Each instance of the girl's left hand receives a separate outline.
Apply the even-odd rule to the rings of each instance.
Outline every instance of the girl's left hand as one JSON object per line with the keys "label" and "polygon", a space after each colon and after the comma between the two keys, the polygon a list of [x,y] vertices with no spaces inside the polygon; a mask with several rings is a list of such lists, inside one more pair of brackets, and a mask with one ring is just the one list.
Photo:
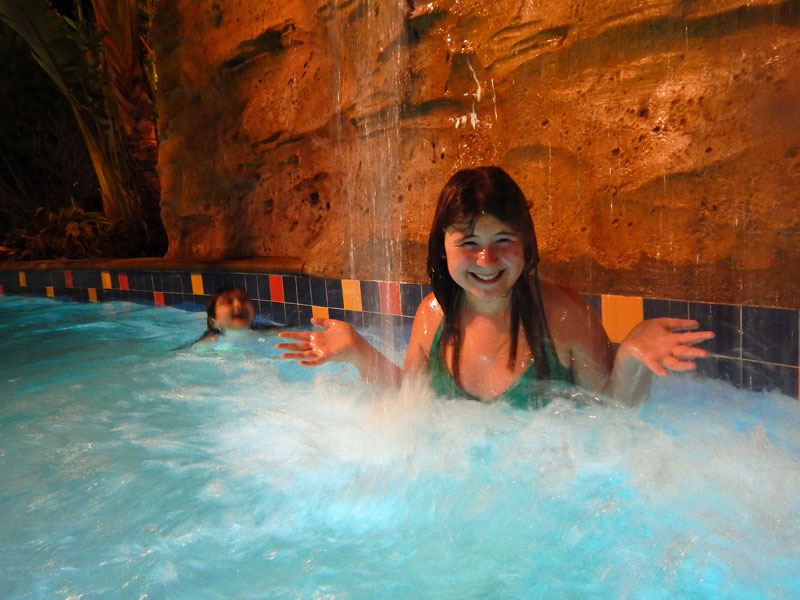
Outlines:
{"label": "girl's left hand", "polygon": [[708,356],[708,352],[704,349],[692,347],[693,345],[714,337],[713,331],[685,331],[695,329],[700,325],[696,320],[673,318],[656,318],[642,321],[631,331],[619,347],[617,354],[618,358],[632,358],[642,363],[654,373],[661,376],[667,375],[668,370],[679,371],[691,370],[697,366],[692,359]]}

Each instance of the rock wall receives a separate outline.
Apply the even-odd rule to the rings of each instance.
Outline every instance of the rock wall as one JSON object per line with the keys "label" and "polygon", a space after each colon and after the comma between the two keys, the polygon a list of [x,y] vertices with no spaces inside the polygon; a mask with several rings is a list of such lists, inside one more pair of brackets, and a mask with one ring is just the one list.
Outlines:
{"label": "rock wall", "polygon": [[800,1],[664,0],[494,0],[346,0],[326,2],[307,0],[177,0],[161,4],[153,34],[159,73],[158,109],[161,140],[162,215],[169,235],[171,258],[300,256],[308,273],[334,277],[425,281],[425,243],[438,191],[455,169],[480,164],[500,164],[520,182],[532,205],[545,274],[581,290],[800,308]]}

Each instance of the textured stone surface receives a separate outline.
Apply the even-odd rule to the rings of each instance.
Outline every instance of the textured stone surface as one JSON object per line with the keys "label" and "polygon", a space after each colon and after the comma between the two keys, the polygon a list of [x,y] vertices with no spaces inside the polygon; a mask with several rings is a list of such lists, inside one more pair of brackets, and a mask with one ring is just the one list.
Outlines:
{"label": "textured stone surface", "polygon": [[518,180],[531,202],[545,273],[584,291],[800,307],[800,2],[640,1],[441,0],[428,2],[353,1],[176,0],[161,6],[153,36],[158,59],[161,145],[162,213],[170,238],[169,257],[207,259],[262,256],[300,256],[307,272],[326,276],[423,281],[427,232],[439,189],[455,169],[478,164],[501,164]]}

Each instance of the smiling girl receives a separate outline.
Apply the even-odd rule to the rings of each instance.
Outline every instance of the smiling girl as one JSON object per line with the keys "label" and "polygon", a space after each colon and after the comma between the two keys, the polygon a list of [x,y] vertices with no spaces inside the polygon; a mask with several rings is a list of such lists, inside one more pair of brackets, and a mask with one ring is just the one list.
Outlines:
{"label": "smiling girl", "polygon": [[428,376],[436,393],[482,401],[506,400],[517,406],[543,406],[549,400],[538,392],[543,381],[573,383],[594,393],[607,394],[628,405],[643,400],[649,388],[650,372],[665,376],[668,370],[686,370],[696,367],[692,360],[708,353],[691,345],[712,337],[712,332],[691,332],[699,326],[695,320],[662,318],[646,320],[636,326],[615,351],[593,309],[574,291],[538,278],[539,256],[533,224],[526,199],[515,181],[498,166],[460,170],[450,178],[440,195],[429,238],[427,267],[433,290],[417,308],[403,369],[397,367],[364,340],[349,323],[331,319],[312,319],[312,323],[324,329],[312,332],[283,332],[279,336],[296,340],[276,346],[289,351],[281,355],[311,366],[333,359],[353,362],[365,380],[398,384],[404,376]]}

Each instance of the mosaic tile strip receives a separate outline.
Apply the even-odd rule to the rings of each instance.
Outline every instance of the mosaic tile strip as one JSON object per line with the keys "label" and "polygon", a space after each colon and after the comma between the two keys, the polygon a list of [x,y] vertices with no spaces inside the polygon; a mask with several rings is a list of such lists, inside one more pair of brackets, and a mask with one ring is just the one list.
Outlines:
{"label": "mosaic tile strip", "polygon": [[[378,326],[383,323],[410,324],[420,302],[431,290],[427,284],[325,278],[267,273],[239,272],[74,270],[27,270],[0,269],[0,294],[28,294],[85,302],[124,300],[159,306],[173,306],[192,311],[204,311],[209,298],[221,287],[237,285],[246,289],[260,315],[275,322],[292,326],[305,325],[314,316],[342,319],[358,327]],[[796,398],[800,392],[800,310],[692,302],[681,300],[584,294],[585,298],[600,316],[613,342],[621,341],[633,325],[641,319],[664,316],[698,319],[701,328],[715,331],[716,337],[701,344],[712,354],[709,358],[698,361],[698,372],[702,375],[726,381],[740,387],[756,390],[777,390]]]}

